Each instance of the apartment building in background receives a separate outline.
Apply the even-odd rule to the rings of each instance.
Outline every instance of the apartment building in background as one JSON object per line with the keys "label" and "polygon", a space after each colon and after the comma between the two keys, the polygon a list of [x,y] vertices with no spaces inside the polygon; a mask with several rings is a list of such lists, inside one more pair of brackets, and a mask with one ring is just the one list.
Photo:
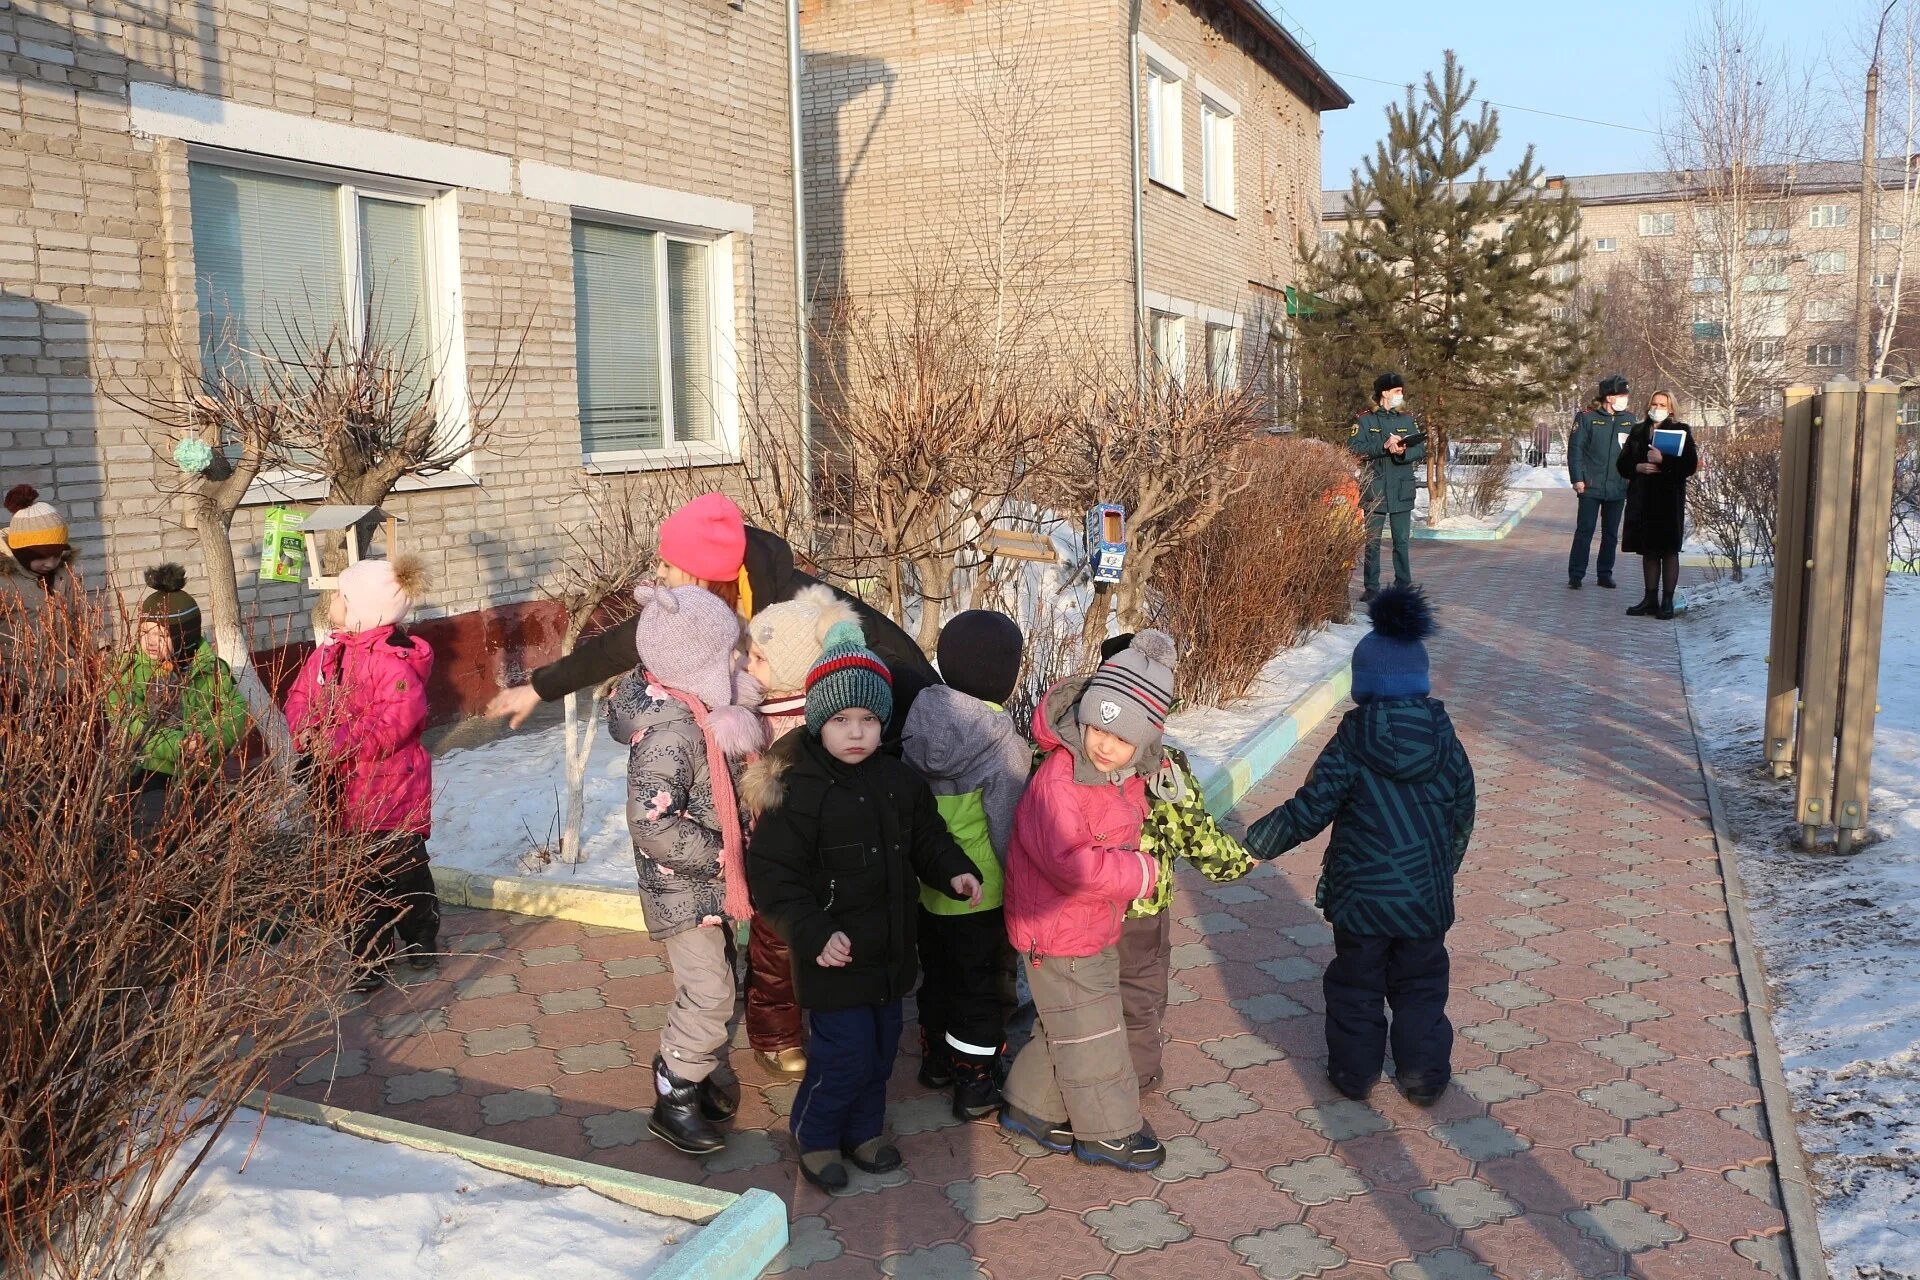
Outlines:
{"label": "apartment building in background", "polygon": [[929,263],[991,255],[1009,241],[1018,284],[1036,282],[1075,322],[1116,351],[1131,353],[1138,333],[1148,355],[1177,375],[1229,383],[1271,367],[1297,273],[1299,240],[1319,228],[1320,114],[1352,102],[1296,35],[1256,0],[990,0],[968,5],[911,0],[814,0],[804,14],[808,258],[817,313],[845,298],[896,296]]}
{"label": "apartment building in background", "polygon": [[[1735,353],[1752,368],[1753,398],[1740,412],[1763,415],[1777,410],[1782,387],[1853,377],[1860,260],[1861,171],[1855,162],[1813,162],[1788,166],[1767,166],[1737,186],[1700,175],[1659,171],[1549,177],[1541,193],[1569,192],[1580,207],[1582,246],[1580,274],[1589,290],[1659,289],[1681,309],[1679,341],[1691,341],[1710,364],[1734,314],[1745,328]],[[1920,301],[1920,200],[1906,210],[1907,160],[1882,160],[1871,235],[1870,302],[1877,324],[1893,295],[1903,243],[1908,265],[1899,281],[1907,310]],[[1888,348],[1887,376],[1908,384],[1920,377],[1920,316],[1903,319]],[[1346,221],[1348,192],[1325,192],[1325,236],[1337,236]],[[1902,422],[1920,423],[1920,397],[1903,393]]]}
{"label": "apartment building in background", "polygon": [[[660,0],[655,3],[342,0],[328,7],[231,0],[185,5],[20,0],[0,15],[0,423],[0,480],[31,483],[69,515],[81,569],[132,598],[144,569],[169,558],[189,566],[190,590],[204,586],[182,505],[166,496],[172,444],[122,405],[168,374],[167,336],[257,350],[294,328],[315,334],[365,315],[370,298],[436,365],[435,408],[460,428],[474,381],[520,344],[520,367],[502,416],[503,443],[395,497],[405,549],[423,555],[434,588],[424,610],[441,657],[436,709],[491,687],[499,668],[541,658],[555,628],[539,594],[579,514],[584,476],[696,465],[722,487],[740,472],[744,399],[797,395],[798,304],[787,8],[779,4]],[[245,605],[268,631],[297,626],[313,597],[298,586],[253,584],[263,510],[279,498],[309,503],[322,495],[260,483],[236,523]]]}

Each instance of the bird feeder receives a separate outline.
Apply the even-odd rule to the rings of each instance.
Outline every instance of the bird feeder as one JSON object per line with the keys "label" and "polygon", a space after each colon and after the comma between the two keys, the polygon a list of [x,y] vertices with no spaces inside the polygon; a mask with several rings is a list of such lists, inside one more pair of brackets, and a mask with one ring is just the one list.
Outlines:
{"label": "bird feeder", "polygon": [[375,506],[323,505],[312,511],[301,526],[308,570],[307,585],[314,590],[332,590],[338,588],[338,577],[324,572],[326,551],[344,546],[346,564],[350,567],[363,559],[360,548],[364,543],[371,546],[374,531],[384,532],[385,558],[392,559],[398,554],[396,525],[401,519]]}
{"label": "bird feeder", "polygon": [[1086,528],[1088,560],[1093,582],[1098,585],[1114,585],[1121,580],[1127,550],[1125,509],[1118,504],[1099,504],[1088,511]]}

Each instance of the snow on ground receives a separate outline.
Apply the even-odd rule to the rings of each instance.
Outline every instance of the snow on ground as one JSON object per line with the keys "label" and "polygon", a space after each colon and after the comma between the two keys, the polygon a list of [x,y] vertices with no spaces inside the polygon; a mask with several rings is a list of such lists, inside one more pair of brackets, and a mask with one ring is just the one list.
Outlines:
{"label": "snow on ground", "polygon": [[1775,999],[1774,1023],[1807,1150],[1822,1192],[1821,1232],[1840,1280],[1875,1280],[1920,1275],[1920,689],[1910,678],[1920,663],[1920,582],[1898,576],[1889,578],[1872,778],[1872,827],[1879,841],[1849,858],[1794,851],[1792,786],[1759,770],[1772,576],[1763,571],[1740,585],[1727,580],[1692,590],[1688,622],[1679,630],[1691,702],[1725,794],[1755,925]]}
{"label": "snow on ground", "polygon": [[1523,490],[1571,489],[1571,483],[1564,465],[1554,466],[1524,466],[1515,468],[1510,481],[1511,487]]}
{"label": "snow on ground", "polygon": [[634,1280],[651,1274],[699,1227],[644,1212],[583,1189],[557,1189],[481,1168],[459,1158],[366,1139],[282,1118],[241,1111],[215,1144],[162,1230],[160,1244],[147,1273],[149,1280],[193,1280],[216,1275],[251,1280],[363,1280],[514,1280],[538,1275],[555,1280]]}
{"label": "snow on ground", "polygon": [[1414,516],[1416,522],[1424,526],[1449,531],[1493,531],[1525,504],[1530,495],[1524,488],[1509,488],[1501,507],[1482,515],[1476,515],[1466,512],[1463,501],[1455,500],[1449,502],[1450,512],[1435,526],[1427,526],[1428,492],[1424,487],[1417,492]]}
{"label": "snow on ground", "polygon": [[1190,760],[1203,775],[1241,755],[1249,739],[1269,722],[1287,715],[1294,704],[1319,683],[1348,661],[1355,645],[1371,629],[1363,622],[1327,625],[1304,643],[1277,656],[1263,670],[1246,699],[1227,708],[1199,708],[1174,714],[1166,724],[1167,741],[1187,752]]}

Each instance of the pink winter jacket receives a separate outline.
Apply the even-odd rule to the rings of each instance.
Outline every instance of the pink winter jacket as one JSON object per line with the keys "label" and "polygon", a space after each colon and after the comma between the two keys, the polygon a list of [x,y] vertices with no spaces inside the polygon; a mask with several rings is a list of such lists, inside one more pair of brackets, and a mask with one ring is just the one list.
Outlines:
{"label": "pink winter jacket", "polygon": [[1034,716],[1034,739],[1048,755],[1030,781],[1017,809],[1006,877],[1004,906],[1009,937],[1018,952],[1026,956],[1090,956],[1118,942],[1127,905],[1152,891],[1158,871],[1155,861],[1139,851],[1142,826],[1148,813],[1147,784],[1136,772],[1120,784],[1081,782],[1075,774],[1093,769],[1082,760],[1074,708],[1083,682],[1069,681],[1052,687]]}
{"label": "pink winter jacket", "polygon": [[350,830],[430,835],[432,794],[431,761],[420,739],[428,717],[427,684],[433,665],[433,652],[427,641],[387,626],[356,633],[338,633],[314,650],[298,674],[285,706],[290,729],[323,766],[337,766],[342,784],[343,821]]}

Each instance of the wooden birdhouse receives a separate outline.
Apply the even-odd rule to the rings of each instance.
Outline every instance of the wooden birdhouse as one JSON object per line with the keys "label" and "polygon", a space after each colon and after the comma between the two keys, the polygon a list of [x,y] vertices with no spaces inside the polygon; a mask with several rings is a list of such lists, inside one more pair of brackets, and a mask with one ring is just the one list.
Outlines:
{"label": "wooden birdhouse", "polygon": [[314,590],[332,590],[338,587],[338,578],[325,572],[326,553],[344,548],[346,566],[350,566],[362,560],[361,545],[372,547],[375,532],[384,534],[384,557],[391,560],[398,555],[397,525],[402,519],[374,506],[322,505],[308,514],[301,528],[306,554],[309,587]]}

